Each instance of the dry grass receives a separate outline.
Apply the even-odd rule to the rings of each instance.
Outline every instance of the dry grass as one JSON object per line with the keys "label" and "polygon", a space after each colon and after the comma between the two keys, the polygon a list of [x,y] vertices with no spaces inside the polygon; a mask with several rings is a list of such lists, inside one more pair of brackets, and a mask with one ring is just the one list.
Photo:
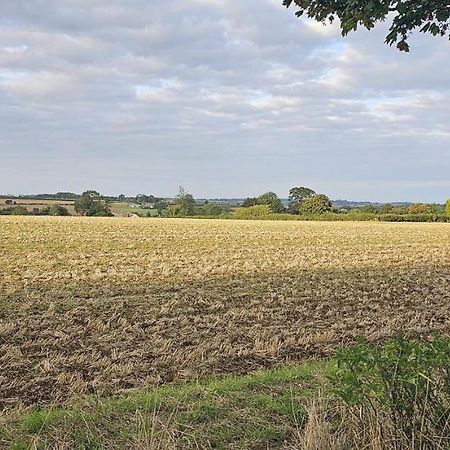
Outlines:
{"label": "dry grass", "polygon": [[108,395],[137,387],[144,387],[216,373],[230,372],[243,373],[296,360],[325,355],[363,334],[373,341],[383,340],[401,331],[411,334],[450,333],[450,225],[443,224],[255,222],[208,220],[145,220],[85,218],[1,217],[0,223],[0,409],[18,405],[60,403],[82,394]]}

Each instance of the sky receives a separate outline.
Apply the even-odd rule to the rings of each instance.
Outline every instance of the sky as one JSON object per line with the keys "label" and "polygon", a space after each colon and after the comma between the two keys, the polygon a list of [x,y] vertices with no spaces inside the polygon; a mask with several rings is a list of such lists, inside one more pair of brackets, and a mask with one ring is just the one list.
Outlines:
{"label": "sky", "polygon": [[450,41],[417,33],[411,37],[411,53],[406,54],[384,44],[387,24],[341,37],[337,26],[327,26],[293,16],[295,11],[281,6],[282,0],[186,0],[174,2],[159,0],[1,0],[0,5],[0,193],[18,194],[95,189],[107,195],[144,193],[173,197],[181,184],[198,198],[248,197],[272,190],[286,198],[291,186],[308,186],[335,199],[388,202],[396,201],[444,202],[450,195]]}

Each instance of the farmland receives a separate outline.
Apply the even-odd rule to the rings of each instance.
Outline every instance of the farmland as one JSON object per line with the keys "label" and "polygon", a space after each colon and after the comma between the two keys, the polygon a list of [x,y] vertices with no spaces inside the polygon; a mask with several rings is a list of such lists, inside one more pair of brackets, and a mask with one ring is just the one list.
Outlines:
{"label": "farmland", "polygon": [[62,403],[85,394],[106,395],[220,373],[244,373],[306,359],[328,355],[338,346],[349,344],[360,334],[377,343],[402,331],[412,335],[429,335],[435,332],[450,332],[450,229],[447,224],[413,224],[237,221],[164,219],[7,217],[0,219],[0,359],[0,408],[8,409],[19,405],[40,405]]}

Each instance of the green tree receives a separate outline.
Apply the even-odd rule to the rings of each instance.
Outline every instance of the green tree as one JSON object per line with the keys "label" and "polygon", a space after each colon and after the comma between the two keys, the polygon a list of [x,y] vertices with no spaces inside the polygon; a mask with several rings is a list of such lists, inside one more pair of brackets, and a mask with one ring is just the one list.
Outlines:
{"label": "green tree", "polygon": [[325,24],[332,23],[335,19],[339,19],[342,36],[346,36],[351,31],[355,31],[358,27],[362,26],[369,30],[373,28],[376,23],[392,19],[388,35],[384,42],[392,46],[395,42],[399,50],[408,52],[410,48],[407,41],[412,31],[417,29],[421,32],[435,36],[439,35],[444,36],[449,34],[450,16],[450,0],[444,0],[283,0],[283,5],[289,8],[292,5],[296,5],[298,9],[295,14],[299,17],[305,15]]}
{"label": "green tree", "polygon": [[263,219],[269,216],[273,213],[269,205],[265,204],[266,205],[254,205],[254,206],[238,208],[234,213],[234,217],[238,219]]}
{"label": "green tree", "polygon": [[304,200],[301,206],[301,213],[306,215],[323,214],[332,211],[332,204],[330,200],[326,195],[322,194],[317,194]]}
{"label": "green tree", "polygon": [[245,208],[257,205],[258,203],[258,199],[255,197],[251,198],[247,198],[243,201],[242,206],[243,207]]}
{"label": "green tree", "polygon": [[74,207],[76,212],[82,215],[87,216],[112,216],[112,214],[108,202],[102,200],[101,195],[96,191],[89,190],[83,193],[79,199],[74,202]]}
{"label": "green tree", "polygon": [[167,211],[167,215],[172,217],[181,216],[191,216],[195,215],[195,200],[192,194],[186,192],[184,188],[180,186],[179,191],[174,203],[168,206]]}
{"label": "green tree", "polygon": [[289,192],[289,212],[293,214],[299,214],[302,202],[306,199],[311,197],[317,193],[313,190],[306,187],[292,187]]}
{"label": "green tree", "polygon": [[12,208],[11,207],[10,214],[13,215],[27,215],[29,214],[27,209],[25,206],[19,205]]}
{"label": "green tree", "polygon": [[384,214],[388,214],[393,212],[394,208],[393,204],[387,203],[380,208],[380,213]]}
{"label": "green tree", "polygon": [[446,213],[450,218],[450,198],[446,203]]}
{"label": "green tree", "polygon": [[64,206],[58,205],[51,205],[48,211],[48,215],[53,216],[69,216],[69,214],[68,210]]}
{"label": "green tree", "polygon": [[184,216],[182,207],[180,204],[174,203],[168,206],[166,210],[166,215],[169,217],[177,217]]}
{"label": "green tree", "polygon": [[356,207],[356,212],[364,213],[369,214],[376,214],[378,211],[376,207],[371,204],[368,204],[361,207],[357,208]]}
{"label": "green tree", "polygon": [[201,215],[210,216],[218,216],[224,213],[224,209],[220,206],[216,204],[212,203],[205,203],[200,209],[200,213]]}
{"label": "green tree", "polygon": [[282,202],[274,192],[268,192],[263,194],[257,198],[257,204],[260,205],[268,205],[273,213],[278,213],[283,212],[285,208],[284,207]]}

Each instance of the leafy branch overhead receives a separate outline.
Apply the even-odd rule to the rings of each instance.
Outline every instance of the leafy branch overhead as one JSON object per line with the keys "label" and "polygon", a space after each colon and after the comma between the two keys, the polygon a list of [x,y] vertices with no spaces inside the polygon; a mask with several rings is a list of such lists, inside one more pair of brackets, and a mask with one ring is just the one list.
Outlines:
{"label": "leafy branch overhead", "polygon": [[305,15],[325,24],[332,23],[335,19],[339,19],[342,35],[346,36],[350,31],[354,31],[361,26],[371,30],[377,22],[393,19],[385,42],[391,46],[395,43],[399,50],[408,52],[410,48],[407,41],[413,30],[417,29],[421,32],[444,36],[449,35],[450,15],[450,0],[283,0],[283,5],[289,8],[294,5],[299,8],[295,15],[299,17]]}

